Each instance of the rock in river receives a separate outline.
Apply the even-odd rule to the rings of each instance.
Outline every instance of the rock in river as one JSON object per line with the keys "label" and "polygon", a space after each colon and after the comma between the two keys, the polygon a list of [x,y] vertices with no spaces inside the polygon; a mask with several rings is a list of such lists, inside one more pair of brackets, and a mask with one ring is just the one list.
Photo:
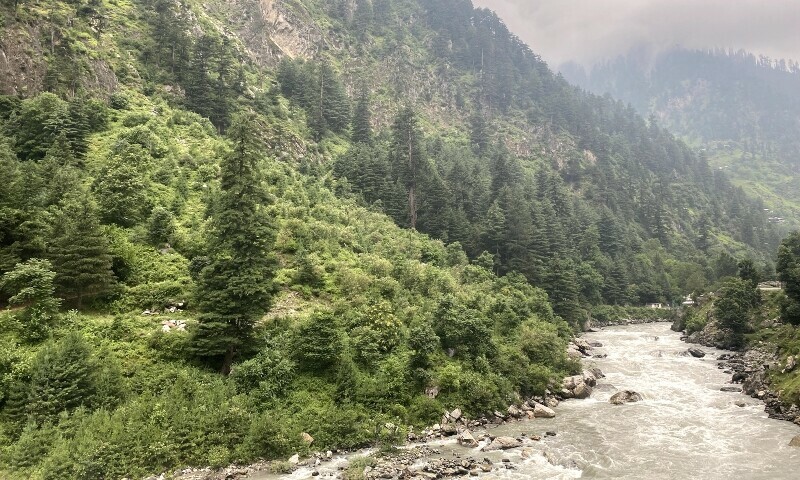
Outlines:
{"label": "rock in river", "polygon": [[533,409],[535,419],[536,418],[554,418],[556,415],[554,411],[550,408],[543,405],[539,403],[535,403]]}
{"label": "rock in river", "polygon": [[610,403],[617,405],[621,405],[627,403],[642,401],[643,397],[638,393],[633,391],[627,390],[626,390],[615,393],[609,400]]}
{"label": "rock in river", "polygon": [[491,443],[483,449],[488,452],[490,451],[503,450],[515,448],[519,447],[523,444],[520,441],[512,437],[497,437]]}
{"label": "rock in river", "polygon": [[694,347],[692,347],[688,349],[688,353],[692,355],[693,357],[697,358],[701,358],[705,356],[705,352],[704,352],[698,348]]}
{"label": "rock in river", "polygon": [[474,437],[469,430],[465,430],[459,435],[458,442],[462,446],[474,448],[478,446],[478,442]]}
{"label": "rock in river", "polygon": [[800,447],[800,435],[797,435],[790,441],[789,446],[796,447]]}

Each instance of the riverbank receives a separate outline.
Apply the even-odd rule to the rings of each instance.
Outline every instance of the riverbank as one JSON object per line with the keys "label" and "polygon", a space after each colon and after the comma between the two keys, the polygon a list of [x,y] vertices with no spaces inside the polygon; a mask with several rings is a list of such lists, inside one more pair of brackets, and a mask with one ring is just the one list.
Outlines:
{"label": "riverbank", "polygon": [[[241,476],[234,471],[179,477],[183,480],[214,480],[241,478],[248,480],[352,479],[407,478],[416,480],[473,476],[519,480],[534,478],[653,478],[708,478],[789,479],[800,467],[800,450],[788,446],[791,439],[799,433],[794,425],[765,418],[759,402],[725,390],[731,377],[716,364],[731,353],[705,349],[705,358],[686,356],[686,344],[663,323],[603,329],[573,340],[570,350],[582,359],[586,368],[597,366],[607,375],[591,387],[591,397],[586,401],[561,400],[560,387],[571,387],[573,396],[579,379],[568,377],[558,389],[554,388],[549,403],[556,401],[553,418],[510,415],[505,411],[481,426],[451,410],[439,424],[417,432],[417,441],[387,454],[374,449],[350,453],[334,452],[332,458],[312,456],[292,466],[282,461]],[[627,389],[639,393],[642,400],[626,406],[615,405],[611,397]],[[536,406],[523,408],[519,403],[514,407],[522,413]],[[497,449],[485,449],[497,440]],[[542,397],[540,402],[545,406],[549,399]]]}
{"label": "riverbank", "polygon": [[[770,381],[770,371],[775,369],[782,370],[795,369],[795,361],[793,356],[786,364],[781,364],[776,347],[761,345],[747,348],[743,351],[730,351],[717,357],[718,367],[731,376],[731,384],[741,386],[741,393],[756,399],[763,401],[765,411],[770,418],[792,422],[800,427],[800,408],[796,403],[784,402],[780,397],[780,392],[775,390]],[[681,339],[689,344],[697,344],[717,348],[715,345],[702,342],[685,335]]]}
{"label": "riverbank", "polygon": [[[442,478],[514,469],[514,464],[506,457],[496,455],[513,448],[522,459],[532,455],[534,445],[556,435],[555,432],[530,424],[530,430],[513,436],[498,436],[491,433],[494,429],[526,421],[555,418],[558,404],[568,399],[586,399],[591,395],[592,389],[604,375],[598,368],[585,364],[585,369],[578,374],[566,377],[558,384],[554,384],[541,396],[535,396],[510,405],[503,411],[488,412],[477,418],[468,418],[459,407],[443,413],[440,422],[418,431],[410,429],[405,445],[383,452],[374,449],[355,451],[337,451],[317,452],[305,459],[295,455],[285,461],[266,461],[244,466],[233,465],[225,468],[186,468],[172,474],[148,477],[144,480],[223,480],[267,478],[271,476],[306,472],[308,477],[324,477],[325,472],[331,477],[364,479],[395,478],[421,479]],[[595,357],[593,349],[603,346],[598,342],[589,342],[575,336],[568,345],[567,354],[576,361]],[[437,457],[441,452],[441,446],[456,445],[474,450],[475,457],[451,451],[451,457]],[[346,471],[353,458],[360,458],[358,475],[348,477]],[[554,457],[545,457],[553,466],[558,464]],[[490,458],[494,451],[495,459]],[[420,464],[422,458],[428,459]]]}

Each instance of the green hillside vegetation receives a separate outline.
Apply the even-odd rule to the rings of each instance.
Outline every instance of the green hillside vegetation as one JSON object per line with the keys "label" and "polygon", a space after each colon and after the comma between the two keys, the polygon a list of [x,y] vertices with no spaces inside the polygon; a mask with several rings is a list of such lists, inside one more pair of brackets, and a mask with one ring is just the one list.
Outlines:
{"label": "green hillside vegetation", "polygon": [[737,259],[750,257],[767,273],[779,238],[756,203],[665,131],[613,101],[581,93],[554,74],[492,14],[463,1],[361,0],[354,2],[289,1],[270,4],[318,43],[272,38],[267,46],[246,32],[266,28],[255,2],[29,0],[2,3],[3,47],[13,59],[0,99],[0,303],[10,308],[0,316],[0,474],[10,478],[81,479],[142,476],[184,466],[224,465],[326,449],[399,442],[407,426],[434,424],[444,408],[460,407],[473,417],[541,392],[577,367],[564,356],[567,340],[593,316],[611,319],[641,314],[633,307],[649,302],[671,302],[737,271]]}
{"label": "green hillside vegetation", "polygon": [[[226,161],[237,148],[199,117],[132,95],[126,110],[107,110],[108,126],[90,137],[83,167],[69,167],[58,183],[47,181],[48,156],[40,163],[18,161],[5,144],[3,172],[20,173],[9,192],[22,192],[33,203],[23,215],[33,223],[41,215],[40,249],[29,255],[54,259],[50,262],[33,260],[10,267],[2,282],[7,295],[34,288],[23,298],[10,298],[15,309],[3,315],[2,387],[4,462],[10,477],[75,478],[139,475],[181,465],[222,465],[307,451],[299,436],[304,430],[315,438],[314,448],[353,447],[383,439],[383,424],[422,425],[436,421],[444,405],[461,405],[474,415],[512,403],[517,396],[542,392],[552,378],[572,370],[563,353],[571,329],[553,313],[545,294],[517,274],[499,278],[479,262],[471,265],[461,247],[398,228],[384,216],[332,195],[329,177],[314,178],[298,173],[294,159],[277,160],[270,149],[259,163],[267,202],[261,217],[275,230],[270,241],[277,265],[272,276],[277,293],[270,314],[238,345],[237,362],[230,377],[219,376],[216,354],[197,353],[199,325],[221,307],[213,285],[199,284],[193,296],[197,259],[215,247],[208,208],[223,200]],[[66,278],[84,267],[58,263],[59,222],[68,223],[62,228],[97,232],[109,269],[81,299]],[[112,188],[107,197],[97,194],[118,149],[141,170],[132,175],[142,184],[134,208],[143,200],[154,204],[152,215],[139,214],[128,228],[98,220],[116,202],[131,199]],[[125,141],[135,134],[152,142],[157,158]],[[162,332],[162,320],[186,321],[188,332]],[[197,303],[204,313],[164,311],[180,302]],[[23,238],[3,251],[23,256]],[[430,384],[442,391],[435,401],[422,394]],[[84,307],[59,313],[54,294],[69,308]],[[60,194],[70,171],[74,176],[73,187]],[[144,308],[163,312],[157,316],[141,316]],[[94,238],[87,234],[72,242],[88,242]],[[127,216],[113,216],[113,220],[128,224]],[[93,262],[88,271],[102,273]]]}

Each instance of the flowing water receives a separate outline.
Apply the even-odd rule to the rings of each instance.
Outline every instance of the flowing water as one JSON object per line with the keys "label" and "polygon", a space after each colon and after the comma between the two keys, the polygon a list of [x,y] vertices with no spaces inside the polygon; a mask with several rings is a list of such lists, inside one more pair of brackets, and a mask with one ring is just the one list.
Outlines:
{"label": "flowing water", "polygon": [[[542,435],[549,430],[557,433],[527,445],[526,458],[522,458],[523,448],[487,454],[446,442],[439,446],[444,456],[471,455],[479,459],[488,456],[497,461],[507,457],[516,466],[516,470],[499,470],[486,474],[484,478],[533,479],[700,479],[771,480],[800,478],[800,448],[787,446],[792,437],[800,433],[800,426],[767,418],[762,403],[741,394],[719,391],[731,378],[718,368],[716,358],[722,351],[703,347],[707,357],[700,359],[685,355],[687,345],[664,323],[610,328],[584,335],[585,340],[602,342],[603,348],[595,348],[595,353],[607,353],[607,358],[590,360],[586,366],[598,366],[605,374],[589,399],[562,402],[556,409],[557,418],[511,423],[489,430],[492,435]],[[621,389],[639,391],[645,401],[618,406],[607,402],[611,395]],[[302,468],[289,476],[254,476],[251,480],[300,479],[311,478],[312,469]],[[320,467],[320,478],[332,477],[347,458],[339,458]]]}

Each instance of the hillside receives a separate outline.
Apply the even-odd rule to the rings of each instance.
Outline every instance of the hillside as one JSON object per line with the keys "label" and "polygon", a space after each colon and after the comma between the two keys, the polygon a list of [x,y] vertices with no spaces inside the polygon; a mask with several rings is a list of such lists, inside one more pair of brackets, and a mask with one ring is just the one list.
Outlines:
{"label": "hillside", "polygon": [[2,277],[0,328],[0,475],[11,478],[116,478],[168,471],[185,465],[218,466],[320,450],[397,442],[408,427],[436,423],[445,408],[461,407],[472,418],[540,393],[578,366],[564,355],[568,338],[594,317],[654,315],[635,308],[649,302],[671,302],[738,272],[737,261],[749,258],[768,276],[780,237],[756,202],[671,135],[616,101],[583,93],[553,73],[489,11],[473,9],[470,1],[362,0],[355,1],[31,0],[2,4],[0,128],[0,273]]}
{"label": "hillside", "polygon": [[716,168],[724,171],[739,185],[752,195],[763,199],[774,222],[783,223],[777,216],[791,227],[800,226],[800,185],[798,181],[800,145],[796,134],[800,126],[800,102],[796,93],[800,87],[800,70],[796,62],[772,59],[741,51],[698,51],[674,49],[653,56],[644,52],[634,53],[594,67],[588,72],[574,66],[566,66],[563,70],[568,79],[597,94],[609,94],[632,105],[643,116],[653,115],[659,123],[690,144]]}

